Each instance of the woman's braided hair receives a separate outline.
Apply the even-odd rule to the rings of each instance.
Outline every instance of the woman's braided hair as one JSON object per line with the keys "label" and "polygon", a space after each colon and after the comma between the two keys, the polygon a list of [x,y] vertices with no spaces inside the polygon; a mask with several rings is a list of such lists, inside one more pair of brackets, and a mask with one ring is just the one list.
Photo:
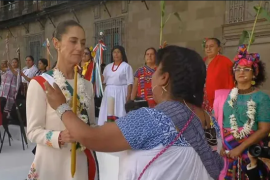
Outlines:
{"label": "woman's braided hair", "polygon": [[168,46],[159,50],[157,54],[157,62],[156,60],[157,65],[162,65],[162,70],[161,68],[162,73],[169,72],[171,91],[171,96],[175,99],[183,99],[188,102],[197,106],[201,106],[203,102],[204,91],[204,87],[206,76],[206,68],[202,58],[198,53],[194,51],[187,48],[175,46]]}

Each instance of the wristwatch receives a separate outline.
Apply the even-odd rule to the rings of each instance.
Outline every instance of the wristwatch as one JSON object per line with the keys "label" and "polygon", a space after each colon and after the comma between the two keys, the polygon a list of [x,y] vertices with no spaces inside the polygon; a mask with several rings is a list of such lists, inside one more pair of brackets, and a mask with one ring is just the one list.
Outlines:
{"label": "wristwatch", "polygon": [[65,103],[65,104],[60,105],[56,110],[56,113],[61,120],[62,120],[62,116],[65,112],[69,111],[73,111],[72,110],[69,105]]}

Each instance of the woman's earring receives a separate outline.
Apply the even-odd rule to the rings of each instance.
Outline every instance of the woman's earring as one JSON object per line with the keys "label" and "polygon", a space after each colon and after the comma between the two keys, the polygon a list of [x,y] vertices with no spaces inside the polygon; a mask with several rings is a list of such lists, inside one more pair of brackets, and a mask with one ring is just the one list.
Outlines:
{"label": "woman's earring", "polygon": [[166,87],[167,86],[162,86],[163,91],[162,92],[164,91],[167,92]]}
{"label": "woman's earring", "polygon": [[167,87],[169,83],[169,82],[164,86],[162,86],[162,88],[166,93],[167,91],[166,87]]}
{"label": "woman's earring", "polygon": [[256,84],[255,77],[254,75],[253,78],[251,82],[251,85],[254,86]]}

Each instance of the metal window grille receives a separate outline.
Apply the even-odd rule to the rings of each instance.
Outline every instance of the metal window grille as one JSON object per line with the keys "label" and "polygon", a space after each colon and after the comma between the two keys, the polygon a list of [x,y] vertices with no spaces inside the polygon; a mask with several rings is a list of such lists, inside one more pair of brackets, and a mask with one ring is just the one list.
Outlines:
{"label": "metal window grille", "polygon": [[[253,7],[257,5],[261,2],[257,1],[251,1],[243,0],[245,1],[229,0],[231,1],[226,1],[226,24],[231,24],[241,22],[254,20],[256,15],[256,13]],[[269,5],[270,1],[268,0],[267,0],[263,2],[262,6],[269,12],[270,12],[270,8]]]}
{"label": "metal window grille", "polygon": [[38,62],[39,58],[40,58],[44,55],[45,49],[42,45],[45,39],[43,33],[39,34],[38,34],[27,36],[25,38],[25,45],[27,54],[25,55],[30,55],[34,57],[35,63],[37,66]]}
{"label": "metal window grille", "polygon": [[104,33],[104,42],[106,46],[107,51],[104,51],[103,57],[103,61],[106,65],[107,64],[111,62],[111,49],[116,45],[123,45],[124,33],[124,18],[122,17],[112,19],[103,21],[99,21],[95,23],[95,40],[97,44],[98,42],[99,33],[102,32]]}
{"label": "metal window grille", "polygon": [[229,23],[233,23],[242,22],[244,21],[245,9],[245,1],[240,1],[234,0],[236,1],[229,1]]}
{"label": "metal window grille", "polygon": [[32,41],[34,42],[30,42],[30,56],[31,54],[34,58],[36,66],[38,63],[38,61],[41,56],[41,51],[40,53],[41,49],[41,42],[39,41]]}

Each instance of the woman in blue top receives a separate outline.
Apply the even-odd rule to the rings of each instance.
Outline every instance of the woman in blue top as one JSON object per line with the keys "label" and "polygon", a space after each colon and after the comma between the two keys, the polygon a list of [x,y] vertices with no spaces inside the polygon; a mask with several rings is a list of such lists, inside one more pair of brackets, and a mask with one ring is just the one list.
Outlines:
{"label": "woman in blue top", "polygon": [[[56,84],[53,89],[48,83],[45,83],[48,100],[52,108],[55,108],[66,127],[69,131],[70,135],[90,149],[105,152],[115,152],[127,150],[127,155],[124,161],[125,165],[123,169],[120,169],[121,173],[118,180],[207,180],[212,180],[217,179],[223,166],[223,161],[217,152],[212,151],[205,138],[204,131],[200,121],[202,112],[203,92],[206,74],[205,64],[199,54],[192,50],[186,48],[174,46],[168,46],[158,51],[157,56],[157,69],[152,78],[153,99],[159,104],[153,109],[147,108],[142,108],[138,110],[132,111],[125,116],[120,118],[114,123],[106,123],[102,126],[94,128],[84,125],[70,109]],[[103,173],[101,168],[99,173]]]}

